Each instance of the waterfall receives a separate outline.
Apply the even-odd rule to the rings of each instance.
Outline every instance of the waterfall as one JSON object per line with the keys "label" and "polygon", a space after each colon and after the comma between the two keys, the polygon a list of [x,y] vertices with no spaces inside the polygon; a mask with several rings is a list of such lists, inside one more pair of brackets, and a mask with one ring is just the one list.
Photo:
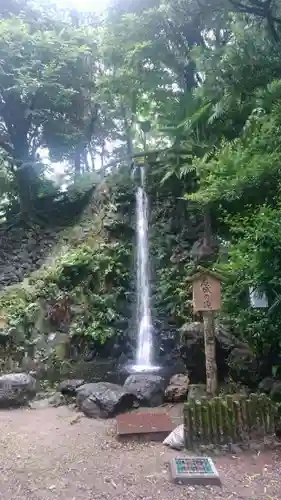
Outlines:
{"label": "waterfall", "polygon": [[137,343],[136,368],[142,370],[153,368],[153,330],[150,300],[149,265],[148,219],[148,200],[145,189],[145,168],[141,166],[141,182],[136,192],[136,223],[137,245]]}

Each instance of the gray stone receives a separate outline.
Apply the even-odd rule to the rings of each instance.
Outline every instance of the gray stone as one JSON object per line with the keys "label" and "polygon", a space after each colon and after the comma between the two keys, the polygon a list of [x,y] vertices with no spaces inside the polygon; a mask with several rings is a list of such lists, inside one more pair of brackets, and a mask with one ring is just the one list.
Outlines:
{"label": "gray stone", "polygon": [[62,382],[61,383],[59,386],[59,391],[64,395],[75,396],[77,392],[77,389],[82,386],[86,382],[82,379],[70,379]]}
{"label": "gray stone", "polygon": [[[217,323],[215,327],[216,341],[216,354],[218,370],[221,381],[230,375],[233,380],[248,384],[256,384],[258,372],[257,367],[257,362],[254,354],[248,345],[240,341],[234,336],[233,336],[222,324]],[[204,333],[203,323],[199,322],[191,322],[183,325],[180,330],[181,344],[180,350],[191,380],[194,383],[200,383],[204,382],[206,378],[205,367],[205,356]]]}
{"label": "gray stone", "polygon": [[188,374],[185,364],[181,358],[178,358],[174,359],[168,356],[162,357],[159,360],[160,368],[158,372],[157,370],[157,375],[158,375],[164,378],[166,386],[170,381],[170,380],[174,375],[181,374]]}
{"label": "gray stone", "polygon": [[87,416],[91,418],[108,418],[132,409],[137,401],[137,397],[131,392],[119,385],[106,382],[100,382],[96,383],[91,383],[80,386],[77,390],[77,396],[76,400],[78,408]]}
{"label": "gray stone", "polygon": [[241,454],[243,451],[238,445],[233,443],[229,443],[229,452],[236,455],[237,454]]}
{"label": "gray stone", "polygon": [[128,357],[123,353],[122,352],[118,359],[118,363],[117,361],[118,366],[124,366],[128,364]]}
{"label": "gray stone", "polygon": [[143,406],[155,407],[159,406],[164,403],[165,387],[165,382],[164,378],[158,375],[152,374],[146,374],[141,373],[137,374],[131,375],[125,380],[124,387],[127,391],[136,395],[140,404]]}
{"label": "gray stone", "polygon": [[256,383],[258,378],[258,365],[257,360],[255,356],[250,347],[244,344],[239,347],[235,347],[231,352],[228,358],[229,374],[234,381],[238,381],[246,385]]}
{"label": "gray stone", "polygon": [[[241,346],[241,342],[234,336],[221,324],[216,324],[215,330],[216,338],[222,349],[228,352],[234,348]],[[191,322],[183,325],[180,330],[181,337],[183,341],[189,341],[193,343],[201,340],[204,336],[204,328],[203,323],[199,322]]]}
{"label": "gray stone", "polygon": [[188,375],[184,374],[176,374],[171,378],[168,386],[165,391],[165,397],[166,401],[171,402],[180,402],[185,400],[187,395],[189,383],[189,379]]}
{"label": "gray stone", "polygon": [[17,407],[26,404],[35,397],[36,393],[36,380],[30,375],[26,373],[11,373],[0,376],[0,407],[2,408]]}
{"label": "gray stone", "polygon": [[199,322],[193,322],[189,323],[186,323],[180,328],[180,332],[182,340],[184,340],[189,339],[193,341],[197,339],[201,339],[204,334],[204,328],[203,323]]}
{"label": "gray stone", "polygon": [[188,390],[188,399],[191,400],[199,400],[203,398],[207,397],[206,386],[205,384],[190,384]]}
{"label": "gray stone", "polygon": [[[180,349],[181,355],[190,376],[191,381],[194,383],[202,383],[206,380],[205,363],[205,355],[204,332],[203,322],[191,322],[183,325],[180,330],[180,339],[181,344]],[[226,359],[228,355],[228,351],[220,345],[217,338],[216,347],[217,361],[219,373],[224,377],[226,374]]]}
{"label": "gray stone", "polygon": [[187,370],[185,365],[182,359],[180,358],[178,358],[174,360],[174,362],[170,365],[172,366],[167,367],[166,372],[170,374],[170,377],[174,376],[172,375],[183,374],[187,374]]}

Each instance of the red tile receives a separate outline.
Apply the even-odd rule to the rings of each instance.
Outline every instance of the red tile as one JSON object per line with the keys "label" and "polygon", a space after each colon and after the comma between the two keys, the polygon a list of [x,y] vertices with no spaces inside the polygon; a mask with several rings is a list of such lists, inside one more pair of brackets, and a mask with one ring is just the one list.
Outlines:
{"label": "red tile", "polygon": [[168,415],[150,412],[148,413],[140,412],[142,413],[129,413],[120,415],[116,417],[117,425],[117,435],[120,437],[144,437],[153,440],[163,440],[175,427],[172,421]]}

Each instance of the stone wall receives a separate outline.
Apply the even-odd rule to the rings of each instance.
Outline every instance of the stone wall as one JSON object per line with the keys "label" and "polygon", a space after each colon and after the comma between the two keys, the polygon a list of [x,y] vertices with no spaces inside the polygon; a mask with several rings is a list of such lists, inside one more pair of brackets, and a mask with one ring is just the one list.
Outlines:
{"label": "stone wall", "polygon": [[0,291],[3,287],[20,282],[43,264],[57,240],[59,233],[59,228],[53,229],[27,230],[23,228],[16,227],[11,229],[7,232],[4,229],[0,234]]}
{"label": "stone wall", "polygon": [[40,268],[45,261],[46,257],[51,253],[52,248],[57,242],[62,230],[79,219],[79,217],[91,199],[93,188],[86,193],[81,195],[74,199],[70,199],[64,192],[55,196],[48,196],[38,199],[36,208],[42,216],[37,219],[42,221],[42,225],[29,228],[25,226],[13,225],[14,217],[18,210],[17,206],[11,208],[6,215],[7,219],[7,223],[0,226],[0,291],[6,286],[20,282],[34,271]]}

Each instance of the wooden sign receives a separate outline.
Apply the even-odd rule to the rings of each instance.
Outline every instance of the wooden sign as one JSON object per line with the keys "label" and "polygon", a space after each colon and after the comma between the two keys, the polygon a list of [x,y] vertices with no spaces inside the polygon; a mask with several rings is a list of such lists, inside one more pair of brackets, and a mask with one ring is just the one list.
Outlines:
{"label": "wooden sign", "polygon": [[219,277],[210,271],[205,270],[194,275],[191,279],[193,287],[193,303],[194,311],[218,311],[221,307],[221,283]]}

